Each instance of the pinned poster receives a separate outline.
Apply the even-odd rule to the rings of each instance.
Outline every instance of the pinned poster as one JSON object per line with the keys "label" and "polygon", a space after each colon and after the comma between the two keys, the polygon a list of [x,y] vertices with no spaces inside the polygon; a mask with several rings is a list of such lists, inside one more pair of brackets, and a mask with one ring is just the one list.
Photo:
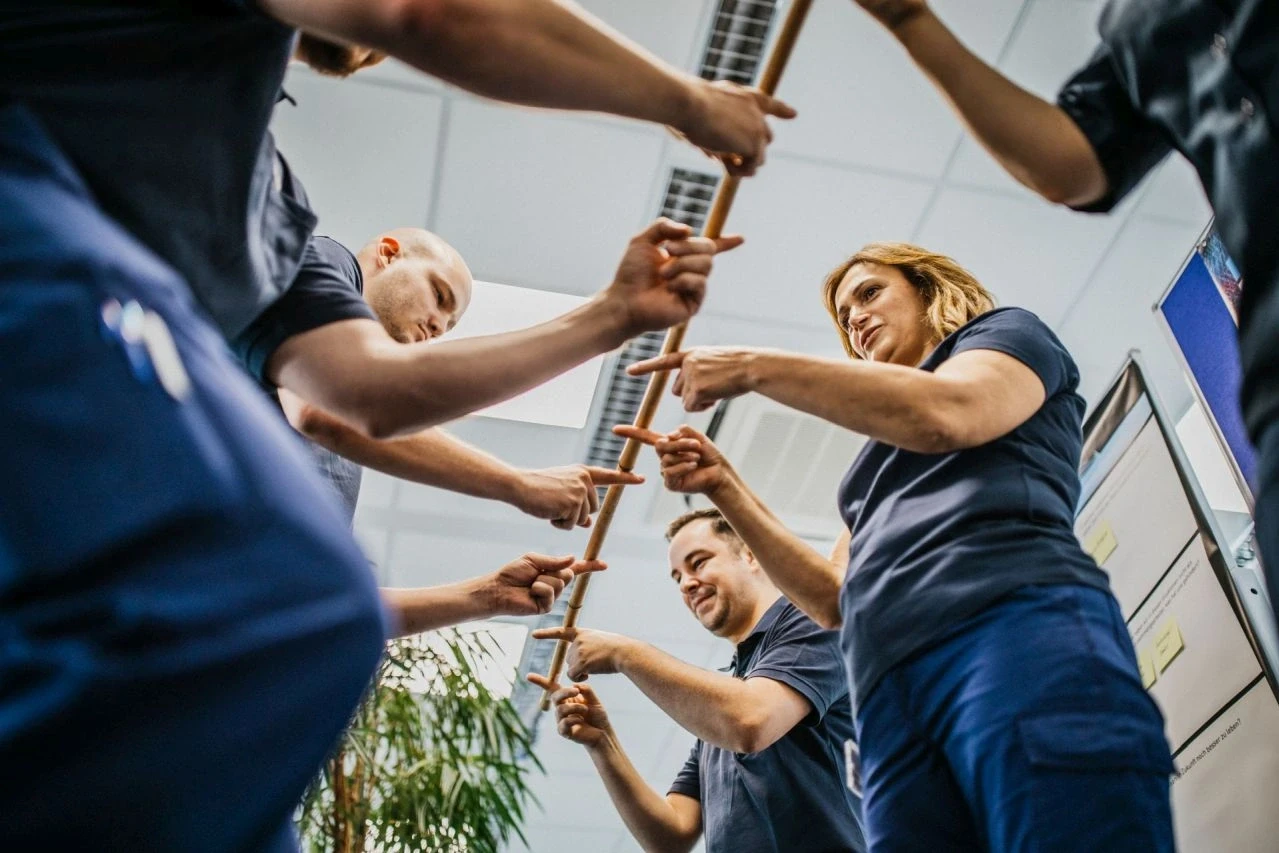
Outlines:
{"label": "pinned poster", "polygon": [[1183,638],[1175,620],[1170,619],[1157,631],[1154,642],[1154,659],[1159,672],[1164,672],[1170,664],[1181,652],[1184,648]]}
{"label": "pinned poster", "polygon": [[1091,556],[1099,566],[1104,566],[1105,562],[1117,548],[1117,539],[1108,520],[1101,520],[1093,529],[1085,539],[1084,544],[1085,551]]}
{"label": "pinned poster", "polygon": [[1155,665],[1154,657],[1153,653],[1149,648],[1140,653],[1138,657],[1139,669],[1142,681],[1143,688],[1148,690],[1154,685],[1157,680],[1157,669]]}

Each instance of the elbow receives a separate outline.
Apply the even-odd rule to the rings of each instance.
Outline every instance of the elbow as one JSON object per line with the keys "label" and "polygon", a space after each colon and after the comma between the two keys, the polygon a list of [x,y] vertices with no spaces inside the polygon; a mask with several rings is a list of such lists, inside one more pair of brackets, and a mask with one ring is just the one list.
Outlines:
{"label": "elbow", "polygon": [[958,419],[934,406],[931,411],[923,414],[918,418],[916,428],[908,446],[903,445],[904,449],[917,453],[928,455],[950,453],[972,446],[963,423]]}
{"label": "elbow", "polygon": [[815,613],[807,614],[822,628],[826,630],[839,630],[842,626],[842,616],[838,604],[838,596],[836,596],[834,601],[831,606],[825,608]]}
{"label": "elbow", "polygon": [[779,739],[780,735],[773,732],[766,717],[756,712],[747,712],[745,716],[741,717],[737,722],[730,746],[733,751],[742,754],[753,754],[763,751],[771,746]]}
{"label": "elbow", "polygon": [[1030,188],[1047,201],[1054,205],[1068,207],[1074,207],[1078,202],[1079,193],[1067,185],[1052,183],[1043,183]]}
{"label": "elbow", "polygon": [[1098,188],[1066,182],[1044,184],[1031,188],[1047,201],[1057,206],[1065,207],[1074,210],[1087,207],[1097,202],[1106,194],[1107,190],[1105,186]]}

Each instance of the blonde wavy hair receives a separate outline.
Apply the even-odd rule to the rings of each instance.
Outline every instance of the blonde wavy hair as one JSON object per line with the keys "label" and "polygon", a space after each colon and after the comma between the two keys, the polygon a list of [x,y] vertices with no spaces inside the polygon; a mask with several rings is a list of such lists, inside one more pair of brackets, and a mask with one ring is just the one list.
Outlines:
{"label": "blonde wavy hair", "polygon": [[837,328],[843,347],[851,357],[858,358],[846,329],[840,325],[835,298],[837,289],[851,268],[862,263],[875,263],[899,269],[926,303],[926,320],[939,342],[975,318],[995,308],[994,298],[973,275],[948,256],[932,252],[912,244],[893,242],[869,243],[830,272],[824,281],[822,289],[823,302]]}

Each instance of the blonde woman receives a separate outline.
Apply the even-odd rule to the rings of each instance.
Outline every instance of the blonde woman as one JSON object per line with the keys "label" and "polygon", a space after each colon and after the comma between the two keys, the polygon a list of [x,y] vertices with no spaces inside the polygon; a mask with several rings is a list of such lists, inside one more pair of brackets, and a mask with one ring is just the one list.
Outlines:
{"label": "blonde woman", "polygon": [[1106,576],[1078,545],[1072,529],[1084,402],[1076,392],[1078,371],[1069,353],[1041,320],[1019,308],[995,308],[989,294],[973,276],[949,258],[906,244],[879,243],[864,248],[828,275],[822,296],[850,358],[842,361],[750,348],[696,348],[636,365],[634,373],[679,369],[674,389],[690,412],[751,391],[871,437],[838,489],[839,508],[848,528],[833,560],[827,560],[782,526],[704,436],[687,427],[668,435],[618,428],[656,446],[668,489],[708,494],[784,594],[821,625],[839,628],[855,707],[868,844],[871,851],[1173,851],[1169,797],[1171,762],[1160,713],[1141,685],[1131,644]]}

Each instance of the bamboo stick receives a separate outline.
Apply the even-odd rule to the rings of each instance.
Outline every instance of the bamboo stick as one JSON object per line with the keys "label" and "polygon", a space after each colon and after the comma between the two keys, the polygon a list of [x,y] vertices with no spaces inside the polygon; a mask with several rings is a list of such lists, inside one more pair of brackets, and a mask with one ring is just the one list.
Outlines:
{"label": "bamboo stick", "polygon": [[[758,88],[770,95],[775,93],[811,4],[811,0],[793,0],[760,77]],[[625,486],[618,484],[609,486],[582,559],[591,560],[598,558]],[[702,232],[703,236],[717,238],[721,235],[740,182],[738,177],[726,175],[719,186]],[[669,370],[652,374],[634,423],[638,428],[649,429],[667,384]],[[562,625],[567,628],[575,627],[592,577],[586,573],[576,579]],[[632,472],[643,444],[637,440],[628,439],[619,458],[617,469],[623,472]],[[561,640],[556,643],[547,678],[552,684],[556,683],[563,666],[568,646],[566,641]],[[681,348],[688,324],[679,324],[668,331],[661,352],[664,356]],[[543,711],[550,709],[550,693],[544,691],[540,706]]]}

